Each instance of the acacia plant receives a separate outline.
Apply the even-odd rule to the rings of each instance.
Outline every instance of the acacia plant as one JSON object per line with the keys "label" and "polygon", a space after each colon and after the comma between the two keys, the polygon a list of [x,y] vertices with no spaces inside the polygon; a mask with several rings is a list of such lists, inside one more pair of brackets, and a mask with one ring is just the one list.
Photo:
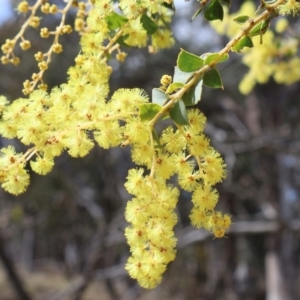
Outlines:
{"label": "acacia plant", "polygon": [[[230,215],[215,210],[219,194],[214,186],[226,177],[226,166],[221,156],[211,145],[204,133],[206,118],[198,108],[190,108],[200,102],[203,85],[210,88],[223,88],[222,80],[216,66],[227,60],[232,51],[243,54],[243,62],[251,68],[239,86],[242,93],[249,93],[256,82],[266,82],[271,75],[279,82],[290,84],[300,78],[300,60],[296,56],[299,40],[287,31],[289,24],[281,15],[297,15],[300,8],[300,3],[295,0],[281,0],[261,1],[257,9],[252,2],[245,2],[238,13],[230,15],[230,0],[204,0],[199,2],[199,8],[193,18],[202,12],[207,21],[220,20],[212,26],[221,34],[226,32],[230,41],[217,53],[207,53],[199,56],[182,49],[177,58],[174,74],[163,74],[159,86],[153,88],[151,98],[140,88],[114,90],[109,100],[108,95],[110,91],[108,81],[113,70],[108,62],[113,58],[121,62],[125,61],[128,47],[147,47],[151,53],[173,46],[174,42],[170,24],[175,8],[172,0],[109,0],[63,1],[59,7],[47,0],[37,0],[32,6],[26,1],[21,1],[16,9],[27,18],[17,35],[2,45],[2,63],[18,65],[20,60],[15,54],[16,47],[26,50],[31,47],[31,41],[25,38],[29,27],[39,28],[41,38],[53,41],[48,51],[35,53],[38,69],[23,85],[24,98],[16,99],[10,103],[4,96],[0,96],[0,107],[1,115],[0,132],[3,137],[11,139],[16,138],[29,149],[24,153],[17,153],[12,145],[1,149],[0,166],[0,178],[2,189],[17,196],[25,191],[30,181],[29,168],[41,175],[49,173],[53,167],[55,158],[65,150],[73,157],[84,157],[97,144],[103,148],[118,147],[130,147],[132,160],[138,167],[129,170],[125,184],[126,190],[134,196],[127,204],[125,218],[130,224],[125,231],[131,254],[125,267],[131,277],[136,278],[142,287],[153,288],[159,284],[168,263],[176,258],[176,240],[173,229],[177,220],[175,211],[180,189],[190,192],[193,206],[190,216],[191,224],[198,228],[202,227],[212,232],[218,239],[225,235],[231,223]],[[49,91],[43,79],[53,56],[64,51],[59,36],[71,33],[74,29],[81,35],[80,44],[81,50],[75,60],[75,64],[68,69],[68,82]],[[60,18],[60,25],[53,30],[42,26],[41,14],[53,14]],[[75,8],[77,12],[74,25],[66,24],[66,15]],[[277,21],[275,33],[268,28],[275,17]],[[283,76],[288,67],[291,71],[288,76]],[[159,124],[165,128],[161,131],[157,130]]]}

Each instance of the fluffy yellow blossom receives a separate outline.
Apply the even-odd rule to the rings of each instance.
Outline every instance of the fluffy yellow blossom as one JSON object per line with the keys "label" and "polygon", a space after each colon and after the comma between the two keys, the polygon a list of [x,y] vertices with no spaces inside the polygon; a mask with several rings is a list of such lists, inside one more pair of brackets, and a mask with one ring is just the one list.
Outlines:
{"label": "fluffy yellow blossom", "polygon": [[176,171],[179,175],[189,173],[194,166],[194,161],[190,160],[187,156],[185,152],[180,152],[176,154],[174,154],[171,156],[171,160],[176,170]]}
{"label": "fluffy yellow blossom", "polygon": [[35,161],[31,161],[30,163],[31,167],[35,172],[39,174],[44,175],[50,172],[52,169],[54,165],[54,162],[52,158],[40,157],[38,157]]}
{"label": "fluffy yellow blossom", "polygon": [[198,156],[202,156],[207,150],[209,146],[209,141],[207,137],[203,134],[194,135],[192,132],[192,130],[186,130],[185,132],[186,136],[189,140],[189,145],[190,153],[193,155]]}
{"label": "fluffy yellow blossom", "polygon": [[131,0],[120,0],[119,4],[122,11],[126,17],[130,19],[134,19],[139,16],[139,12],[140,12],[142,8],[142,4],[141,1]]}
{"label": "fluffy yellow blossom", "polygon": [[186,143],[184,138],[177,129],[174,133],[174,131],[173,127],[169,126],[162,132],[161,139],[161,143],[163,143],[166,150],[171,153],[176,153],[180,152],[186,148]]}
{"label": "fluffy yellow blossom", "polygon": [[173,46],[175,42],[174,38],[172,37],[172,33],[167,29],[159,29],[152,35],[151,39],[153,48],[156,49],[160,49],[169,48]]}
{"label": "fluffy yellow blossom", "polygon": [[129,193],[138,196],[139,194],[143,194],[143,190],[147,189],[149,188],[146,181],[144,176],[143,175],[144,171],[141,167],[140,169],[133,169],[129,170],[128,176],[125,185],[125,187]]}
{"label": "fluffy yellow blossom", "polygon": [[126,44],[133,46],[143,47],[146,46],[147,38],[147,33],[145,29],[143,27],[141,23],[140,18],[136,18],[138,19],[130,20],[127,26],[125,26],[124,31],[124,35],[128,37],[125,40]]}
{"label": "fluffy yellow blossom", "polygon": [[283,3],[283,4],[278,6],[278,10],[279,14],[283,15],[287,15],[290,14],[294,16],[298,15],[300,11],[300,3],[296,0],[288,0]]}
{"label": "fluffy yellow blossom", "polygon": [[222,158],[218,152],[212,148],[209,148],[205,154],[202,158],[201,166],[203,174],[201,177],[203,178],[204,182],[210,185],[214,185],[217,183],[222,181],[226,175],[226,171],[225,167],[226,167]]}
{"label": "fluffy yellow blossom", "polygon": [[156,165],[156,169],[155,172],[156,176],[160,177],[164,179],[168,179],[174,174],[176,169],[175,168],[170,159],[170,155],[162,152],[159,152],[156,156],[155,161]]}
{"label": "fluffy yellow blossom", "polygon": [[144,90],[139,89],[135,88],[136,89],[120,89],[118,90],[113,94],[109,103],[111,107],[111,109],[117,113],[123,112],[122,113],[124,116],[128,113],[137,113],[138,109],[140,105],[149,101],[149,99],[147,95]]}
{"label": "fluffy yellow blossom", "polygon": [[199,177],[199,172],[195,171],[191,168],[187,170],[185,171],[187,172],[181,172],[180,176],[179,174],[178,182],[181,188],[187,191],[191,192],[198,186],[199,182],[198,179],[199,181],[200,175]]}
{"label": "fluffy yellow blossom", "polygon": [[194,134],[198,134],[202,132],[203,132],[206,122],[206,118],[202,112],[201,112],[197,109],[189,109],[187,113],[190,125],[190,129]]}
{"label": "fluffy yellow blossom", "polygon": [[1,166],[0,179],[1,185],[3,189],[10,193],[17,195],[24,192],[29,184],[30,178],[28,172],[24,169],[24,165],[22,162],[22,155],[15,152],[15,149],[11,146],[1,149],[0,156],[0,168]]}
{"label": "fluffy yellow blossom", "polygon": [[195,207],[199,207],[201,210],[206,211],[213,210],[215,207],[217,203],[218,199],[218,192],[209,185],[202,185],[202,184],[197,186],[197,187],[194,191],[192,197],[192,201]]}
{"label": "fluffy yellow blossom", "polygon": [[144,143],[150,140],[151,130],[150,126],[141,121],[139,117],[132,117],[127,119],[127,122],[125,126],[124,133],[124,138],[128,140],[130,144],[140,143]]}
{"label": "fluffy yellow blossom", "polygon": [[131,151],[131,155],[132,161],[139,165],[143,165],[148,167],[149,169],[151,166],[152,162],[155,152],[149,141],[148,142],[140,143],[133,145]]}
{"label": "fluffy yellow blossom", "polygon": [[122,132],[120,127],[117,121],[113,121],[115,122],[110,122],[105,126],[100,125],[100,130],[94,132],[94,136],[99,145],[105,149],[106,149],[117,146],[121,143],[121,136]]}
{"label": "fluffy yellow blossom", "polygon": [[1,185],[3,189],[12,194],[17,195],[23,193],[27,188],[29,184],[30,180],[30,178],[28,172],[24,169],[22,165],[17,165],[14,167],[10,168],[5,177],[2,184]]}

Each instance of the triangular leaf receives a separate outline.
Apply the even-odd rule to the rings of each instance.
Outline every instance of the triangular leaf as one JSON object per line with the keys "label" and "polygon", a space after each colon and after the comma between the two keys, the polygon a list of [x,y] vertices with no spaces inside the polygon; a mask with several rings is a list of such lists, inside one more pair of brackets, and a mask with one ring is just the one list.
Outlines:
{"label": "triangular leaf", "polygon": [[207,86],[213,88],[223,88],[223,86],[221,78],[219,73],[215,68],[211,68],[207,73],[206,72],[203,78],[203,83]]}
{"label": "triangular leaf", "polygon": [[146,15],[148,14],[143,14],[140,20],[143,27],[146,31],[148,35],[153,35],[156,31],[158,29],[158,25],[150,18]]}
{"label": "triangular leaf", "polygon": [[184,84],[179,82],[175,82],[170,85],[168,87],[166,91],[167,94],[171,94],[172,93],[176,90],[179,89],[184,86]]}
{"label": "triangular leaf", "polygon": [[198,81],[197,84],[190,89],[183,95],[182,99],[186,107],[187,106],[192,106],[197,104],[201,99],[202,91],[202,87],[203,81],[202,79]]}
{"label": "triangular leaf", "polygon": [[140,105],[139,110],[139,115],[142,121],[152,120],[161,109],[162,108],[160,105],[153,103],[148,103]]}
{"label": "triangular leaf", "polygon": [[209,64],[212,62],[213,62],[218,59],[217,63],[221,63],[225,61],[229,58],[229,55],[226,53],[221,56],[219,55],[221,54],[215,53],[211,53],[213,54],[208,54],[205,59],[204,64],[204,65],[208,65]]}
{"label": "triangular leaf", "polygon": [[243,24],[249,20],[250,18],[249,16],[243,15],[241,16],[239,16],[233,19],[233,21],[234,21],[239,24]]}
{"label": "triangular leaf", "polygon": [[253,28],[252,29],[250,32],[250,36],[252,37],[260,34],[261,23],[258,24]]}
{"label": "triangular leaf", "polygon": [[193,74],[193,72],[185,72],[181,71],[178,67],[175,66],[175,69],[173,79],[174,82],[179,82],[184,84],[188,82],[187,81],[191,78],[192,78]]}
{"label": "triangular leaf", "polygon": [[170,110],[169,115],[170,113],[170,117],[176,124],[181,125],[189,125],[189,120],[188,120],[186,108],[184,103],[180,100],[175,103],[175,104]]}
{"label": "triangular leaf", "polygon": [[209,4],[204,13],[204,16],[206,20],[210,21],[217,20],[221,20],[222,22],[224,15],[224,13],[222,5],[220,4],[218,0],[212,0]]}
{"label": "triangular leaf", "polygon": [[152,91],[152,102],[161,106],[163,106],[167,100],[169,96],[162,90],[157,88],[153,88]]}
{"label": "triangular leaf", "polygon": [[125,17],[121,15],[120,15],[113,11],[113,12],[110,13],[106,18],[108,25],[108,26],[110,30],[114,30],[119,28],[123,25],[128,22],[128,19]]}
{"label": "triangular leaf", "polygon": [[186,72],[191,72],[199,70],[203,65],[203,59],[196,55],[188,52],[182,49],[181,48],[181,52],[179,53],[177,61],[177,65],[181,71]]}
{"label": "triangular leaf", "polygon": [[251,30],[249,34],[251,37],[264,34],[267,30],[268,29],[270,24],[270,20],[266,20],[262,22],[257,25]]}
{"label": "triangular leaf", "polygon": [[249,36],[245,36],[243,37],[232,47],[232,51],[234,51],[240,53],[241,50],[245,47],[251,48],[253,47],[253,43],[251,38]]}
{"label": "triangular leaf", "polygon": [[122,46],[127,47],[131,47],[127,44],[126,44],[125,40],[127,39],[129,35],[127,34],[123,36],[121,36],[116,40],[116,44],[117,43]]}

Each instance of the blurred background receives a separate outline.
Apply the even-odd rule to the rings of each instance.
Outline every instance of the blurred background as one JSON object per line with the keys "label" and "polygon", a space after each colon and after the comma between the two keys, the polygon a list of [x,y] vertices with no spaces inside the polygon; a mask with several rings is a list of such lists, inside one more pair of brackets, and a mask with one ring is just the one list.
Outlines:
{"label": "blurred background", "polygon": [[[26,193],[14,198],[0,189],[0,300],[129,300],[133,299],[212,300],[300,300],[300,84],[282,86],[271,80],[265,85],[259,85],[247,96],[241,95],[237,88],[239,81],[248,70],[241,62],[241,56],[233,53],[228,61],[220,65],[219,70],[223,78],[224,90],[204,89],[202,100],[198,106],[208,118],[206,132],[215,148],[220,151],[227,164],[229,177],[217,187],[220,193],[219,210],[232,215],[233,224],[225,239],[216,239],[204,230],[196,230],[190,226],[188,216],[191,208],[190,195],[181,193],[177,211],[179,222],[175,229],[178,240],[178,253],[175,261],[170,264],[159,287],[151,291],[144,290],[129,278],[123,267],[130,253],[124,237],[124,229],[127,225],[123,215],[125,206],[130,197],[122,186],[128,170],[132,165],[128,149],[112,149],[108,151],[96,147],[84,159],[74,159],[65,154],[57,159],[54,170],[45,177],[32,173],[32,181]],[[199,15],[191,24],[190,19],[199,6],[199,2],[178,0],[174,2],[178,10],[172,24],[177,46],[150,56],[146,50],[130,49],[128,58],[124,65],[112,60],[114,71],[111,80],[111,91],[123,87],[143,87],[150,95],[152,87],[158,87],[162,74],[173,74],[173,70],[180,47],[199,55],[221,49],[227,42],[227,38],[218,36]],[[6,95],[10,101],[21,97],[22,83],[38,70],[33,56],[39,49],[47,49],[47,43],[41,42],[37,30],[31,29],[26,35],[32,42],[32,48],[26,52],[17,53],[21,58],[21,64],[17,67],[10,65],[0,65],[0,95]],[[77,34],[73,34],[63,37],[64,53],[55,56],[50,68],[45,74],[45,80],[50,88],[66,81],[66,72],[79,51]],[[0,19],[0,44],[17,33],[24,20],[24,16],[16,14],[12,7],[19,1],[1,0]],[[17,142],[0,138],[1,147],[13,144],[20,152],[25,149]],[[46,17],[42,21],[53,27],[58,20]],[[243,1],[235,1],[231,11],[236,10]],[[73,24],[74,16],[70,15],[68,23]]]}

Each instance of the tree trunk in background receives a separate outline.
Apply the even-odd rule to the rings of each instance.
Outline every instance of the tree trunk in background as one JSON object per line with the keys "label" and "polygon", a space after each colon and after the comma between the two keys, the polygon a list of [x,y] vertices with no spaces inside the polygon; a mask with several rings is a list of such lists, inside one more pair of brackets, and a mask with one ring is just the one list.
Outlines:
{"label": "tree trunk in background", "polygon": [[297,273],[297,258],[296,254],[297,242],[295,235],[291,230],[289,222],[294,218],[294,211],[298,201],[297,188],[295,188],[295,173],[297,170],[297,159],[294,155],[288,154],[280,154],[277,156],[278,172],[279,202],[280,219],[283,226],[283,230],[281,230],[279,238],[279,254],[280,264],[279,268],[281,269],[280,275],[283,279],[283,284],[282,289],[285,294],[281,299],[290,300],[297,300],[296,291],[297,281],[296,283]]}
{"label": "tree trunk in background", "polygon": [[266,286],[266,300],[281,300],[285,299],[287,300],[283,287],[283,283],[282,272],[280,266],[280,262],[278,254],[275,251],[271,250],[266,254],[265,258]]}
{"label": "tree trunk in background", "polygon": [[9,281],[14,288],[16,293],[18,297],[17,299],[24,300],[31,300],[31,298],[26,291],[24,287],[21,279],[17,273],[13,262],[9,256],[7,254],[5,250],[5,244],[0,234],[0,258],[6,271]]}

